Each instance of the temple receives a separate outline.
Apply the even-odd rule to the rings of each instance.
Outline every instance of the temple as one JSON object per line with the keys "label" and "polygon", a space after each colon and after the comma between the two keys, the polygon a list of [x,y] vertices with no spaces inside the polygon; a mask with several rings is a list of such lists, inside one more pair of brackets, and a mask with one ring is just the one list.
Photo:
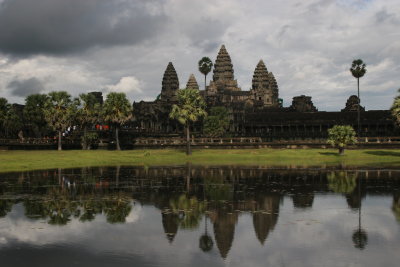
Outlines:
{"label": "temple", "polygon": [[[326,138],[328,129],[335,125],[350,125],[357,129],[357,111],[359,103],[358,97],[354,95],[350,96],[341,111],[333,112],[319,111],[313,104],[311,96],[302,95],[293,97],[292,104],[288,107],[283,107],[282,101],[279,97],[279,89],[278,84],[273,73],[269,71],[263,60],[259,60],[255,67],[250,90],[242,90],[234,76],[234,69],[231,58],[225,46],[222,45],[217,55],[214,65],[212,79],[204,90],[200,90],[195,77],[192,73],[186,84],[186,88],[198,90],[205,100],[209,109],[215,106],[223,106],[228,110],[230,117],[230,127],[227,134],[234,137],[257,136],[261,137],[266,141],[271,141],[279,139],[311,139]],[[172,106],[177,100],[177,91],[179,87],[179,79],[173,64],[169,61],[162,80],[161,93],[155,101],[134,103],[134,121],[133,126],[140,132],[140,136],[169,136],[181,134],[182,126],[175,121],[168,118]],[[361,115],[360,136],[396,136],[397,132],[393,119],[389,110],[373,110],[367,111],[360,105]],[[202,123],[193,124],[193,133],[197,136],[202,136]]]}

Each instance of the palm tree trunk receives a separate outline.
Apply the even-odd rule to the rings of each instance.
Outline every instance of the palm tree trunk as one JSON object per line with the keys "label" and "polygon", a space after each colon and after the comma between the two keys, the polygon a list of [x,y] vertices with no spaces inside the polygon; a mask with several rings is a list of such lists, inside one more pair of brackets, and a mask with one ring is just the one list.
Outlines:
{"label": "palm tree trunk", "polygon": [[206,89],[206,74],[205,76],[205,91]]}
{"label": "palm tree trunk", "polygon": [[61,151],[62,149],[62,135],[61,131],[58,131],[58,150]]}
{"label": "palm tree trunk", "polygon": [[360,137],[360,129],[361,131],[360,126],[360,101],[361,103],[360,99],[359,86],[359,78],[357,78],[358,94],[358,99],[357,114],[358,128],[357,132],[357,136]]}
{"label": "palm tree trunk", "polygon": [[189,124],[187,124],[186,127],[186,136],[187,150],[186,154],[189,155],[191,155],[190,140],[190,133]]}
{"label": "palm tree trunk", "polygon": [[119,141],[118,126],[116,126],[116,133],[115,131],[116,135],[116,146],[117,150],[121,150]]}

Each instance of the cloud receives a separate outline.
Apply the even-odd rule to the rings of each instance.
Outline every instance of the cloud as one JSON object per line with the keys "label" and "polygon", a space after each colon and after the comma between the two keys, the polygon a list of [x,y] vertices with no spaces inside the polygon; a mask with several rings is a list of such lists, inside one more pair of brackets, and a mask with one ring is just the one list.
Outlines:
{"label": "cloud", "polygon": [[8,88],[12,90],[12,94],[16,96],[25,97],[32,94],[35,94],[43,92],[45,88],[44,87],[41,81],[40,81],[36,78],[28,78],[30,79],[22,80],[15,80],[11,81],[8,85]]}
{"label": "cloud", "polygon": [[161,31],[166,23],[167,18],[162,11],[162,2],[157,0],[141,1],[116,0],[112,1],[104,0],[66,0],[5,0],[0,6],[0,51],[13,55],[53,54],[57,55],[83,51],[89,48],[98,46],[103,47],[119,45],[136,44],[151,38]]}
{"label": "cloud", "polygon": [[132,76],[127,76],[129,77],[122,77],[118,83],[114,85],[110,85],[106,86],[107,91],[112,92],[119,92],[128,93],[135,92],[140,93],[142,92],[141,87],[141,83],[136,77]]}

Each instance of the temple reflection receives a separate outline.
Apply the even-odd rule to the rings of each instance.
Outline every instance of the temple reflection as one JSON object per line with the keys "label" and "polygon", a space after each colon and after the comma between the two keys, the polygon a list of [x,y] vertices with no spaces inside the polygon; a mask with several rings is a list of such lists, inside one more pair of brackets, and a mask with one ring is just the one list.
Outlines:
{"label": "temple reflection", "polygon": [[359,211],[359,223],[357,229],[350,233],[355,247],[362,249],[366,246],[368,238],[366,231],[361,226],[361,211],[363,199],[368,195],[393,195],[393,201],[390,209],[400,224],[400,193],[396,191],[400,184],[400,172],[377,170],[370,171],[318,170],[307,171],[284,169],[253,168],[236,166],[210,167],[200,167],[188,165],[175,167],[112,167],[41,171],[5,174],[0,175],[1,180],[0,185],[0,219],[12,211],[13,205],[22,203],[26,217],[33,220],[42,220],[52,225],[65,225],[74,219],[87,223],[96,220],[96,216],[103,216],[109,224],[125,223],[135,204],[155,206],[160,213],[160,225],[168,242],[172,245],[179,231],[198,229],[203,223],[205,228],[197,241],[201,250],[207,253],[216,247],[221,257],[227,258],[235,239],[235,231],[242,214],[246,216],[251,216],[256,239],[263,247],[277,225],[282,202],[285,197],[291,199],[294,208],[300,212],[312,210],[318,194],[338,194],[345,198],[350,209]]}

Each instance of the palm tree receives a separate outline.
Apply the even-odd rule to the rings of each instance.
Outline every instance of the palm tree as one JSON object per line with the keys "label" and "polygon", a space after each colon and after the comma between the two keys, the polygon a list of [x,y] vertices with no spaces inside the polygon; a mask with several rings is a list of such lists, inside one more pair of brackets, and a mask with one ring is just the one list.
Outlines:
{"label": "palm tree", "polygon": [[23,110],[24,120],[30,124],[34,132],[36,137],[42,137],[46,129],[47,123],[45,119],[44,112],[45,105],[48,100],[48,96],[45,94],[33,94],[26,97],[25,102],[25,106]]}
{"label": "palm tree", "polygon": [[125,93],[112,92],[108,94],[103,106],[103,116],[105,121],[112,123],[115,127],[116,142],[117,150],[121,150],[119,140],[119,127],[131,119],[132,115],[133,109],[126,96]]}
{"label": "palm tree", "polygon": [[209,57],[203,57],[198,63],[199,70],[203,75],[204,73],[205,79],[205,90],[206,88],[206,78],[207,74],[211,71],[213,64]]}
{"label": "palm tree", "polygon": [[350,69],[350,71],[355,78],[357,79],[358,97],[358,106],[357,110],[358,126],[358,138],[360,135],[360,102],[359,83],[359,79],[364,76],[367,71],[366,68],[366,64],[360,59],[356,59],[358,60],[353,60],[352,65]]}
{"label": "palm tree", "polygon": [[[398,96],[394,99],[394,100],[393,104],[391,108],[392,115],[394,116],[398,124],[400,124],[400,95]],[[398,89],[399,94],[400,93],[400,89]]]}
{"label": "palm tree", "polygon": [[44,112],[44,116],[46,120],[49,125],[53,130],[58,132],[58,150],[62,150],[62,132],[66,130],[72,123],[76,114],[77,102],[72,100],[70,95],[64,91],[58,91],[56,92],[51,92],[47,95],[49,96],[45,105]]}
{"label": "palm tree", "polygon": [[81,94],[79,95],[81,102],[80,109],[79,107],[77,119],[80,123],[80,125],[83,129],[84,132],[82,138],[82,149],[87,150],[85,149],[90,149],[91,136],[88,135],[87,130],[89,125],[98,122],[100,119],[101,106],[94,95],[89,93],[90,94]]}
{"label": "palm tree", "polygon": [[198,90],[192,89],[182,89],[178,91],[177,95],[178,101],[178,105],[174,104],[172,107],[172,110],[168,116],[172,119],[177,119],[186,129],[187,154],[187,155],[191,155],[190,142],[190,123],[195,122],[200,118],[206,116],[207,114],[205,110],[206,106],[204,99],[200,95]]}

